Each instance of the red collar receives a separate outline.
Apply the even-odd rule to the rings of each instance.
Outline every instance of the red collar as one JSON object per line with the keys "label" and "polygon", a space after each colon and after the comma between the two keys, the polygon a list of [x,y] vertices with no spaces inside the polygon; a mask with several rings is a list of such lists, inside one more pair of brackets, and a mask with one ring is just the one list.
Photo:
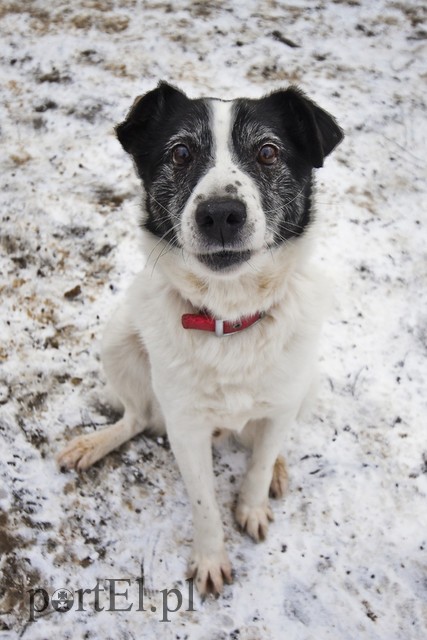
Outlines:
{"label": "red collar", "polygon": [[242,318],[239,321],[233,322],[217,319],[211,316],[207,313],[195,314],[184,314],[182,317],[182,325],[184,329],[191,329],[214,332],[217,337],[221,337],[242,331],[242,330],[246,329],[259,321],[265,316],[265,312],[257,312],[256,314]]}

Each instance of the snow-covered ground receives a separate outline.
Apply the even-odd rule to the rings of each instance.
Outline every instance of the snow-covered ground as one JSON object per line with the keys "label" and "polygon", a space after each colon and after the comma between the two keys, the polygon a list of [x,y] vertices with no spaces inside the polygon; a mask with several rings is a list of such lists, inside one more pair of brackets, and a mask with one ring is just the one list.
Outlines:
{"label": "snow-covered ground", "polygon": [[[427,414],[425,380],[427,376],[426,205],[426,13],[423,1],[349,0],[254,1],[123,0],[2,0],[0,7],[1,318],[0,347],[0,636],[6,638],[123,639],[296,640],[421,640],[427,637]],[[236,530],[231,513],[246,454],[226,446],[215,458],[219,499],[226,525],[227,544],[236,574],[234,584],[217,600],[189,602],[184,574],[191,543],[190,509],[177,466],[166,443],[140,437],[81,475],[58,472],[53,455],[70,436],[100,427],[112,420],[103,393],[104,380],[99,361],[99,339],[104,323],[143,260],[138,248],[139,189],[131,164],[113,135],[113,125],[122,119],[135,96],[155,86],[159,79],[168,80],[194,95],[257,96],[293,82],[338,118],[347,138],[318,173],[318,211],[320,234],[316,259],[335,279],[336,304],[325,328],[322,345],[322,381],[317,407],[305,423],[294,427],[283,447],[292,479],[286,500],[274,504],[275,519],[265,543],[257,545]],[[59,613],[49,604],[44,612],[31,616],[31,590],[44,589],[49,597],[61,587],[75,594],[70,611]],[[116,610],[133,604],[131,611],[113,611],[107,591],[99,592],[98,610],[93,591],[79,603],[79,589],[93,589],[97,584],[129,595],[116,597]],[[182,607],[164,620],[165,588],[182,591]],[[144,610],[138,611],[138,582],[143,567],[145,579]],[[178,608],[178,593],[170,593],[168,608]],[[33,605],[43,609],[40,590]]]}

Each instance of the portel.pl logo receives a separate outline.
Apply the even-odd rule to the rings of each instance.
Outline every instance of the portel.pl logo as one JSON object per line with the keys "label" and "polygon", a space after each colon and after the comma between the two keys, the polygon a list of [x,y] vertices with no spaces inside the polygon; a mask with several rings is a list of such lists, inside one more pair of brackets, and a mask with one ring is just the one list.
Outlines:
{"label": "portel.pl logo", "polygon": [[57,589],[49,597],[49,592],[44,588],[33,588],[28,590],[29,621],[34,621],[50,608],[64,614],[72,610],[81,612],[91,608],[96,612],[106,611],[110,612],[129,611],[158,614],[161,622],[171,622],[170,614],[181,610],[186,596],[186,611],[195,611],[193,606],[194,598],[194,586],[193,579],[186,579],[186,587],[181,590],[177,588],[165,589],[156,592],[156,603],[149,606],[145,598],[146,594],[144,587],[144,576],[135,579],[115,578],[98,579],[94,588],[80,588],[73,590],[66,588]]}

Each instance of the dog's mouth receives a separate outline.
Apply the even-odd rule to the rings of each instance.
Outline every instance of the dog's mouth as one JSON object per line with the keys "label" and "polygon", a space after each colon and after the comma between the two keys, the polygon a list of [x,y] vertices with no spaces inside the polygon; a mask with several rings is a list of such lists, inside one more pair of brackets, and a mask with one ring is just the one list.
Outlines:
{"label": "dog's mouth", "polygon": [[240,251],[224,250],[219,252],[198,254],[197,257],[200,262],[214,271],[223,271],[230,270],[249,260],[251,256],[252,252],[249,250]]}

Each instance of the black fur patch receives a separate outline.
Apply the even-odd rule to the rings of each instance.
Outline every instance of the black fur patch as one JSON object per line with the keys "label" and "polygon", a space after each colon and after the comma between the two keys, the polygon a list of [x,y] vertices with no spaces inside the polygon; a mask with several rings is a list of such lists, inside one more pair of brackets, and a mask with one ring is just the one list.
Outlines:
{"label": "black fur patch", "polygon": [[[259,100],[237,99],[233,104],[232,147],[231,151],[235,164],[254,181],[260,194],[268,229],[273,233],[273,246],[302,234],[309,224],[312,216],[311,201],[313,168],[322,166],[324,159],[342,139],[343,135],[335,120],[298,90],[292,87],[282,91],[277,91]],[[185,205],[201,178],[207,173],[214,163],[211,124],[211,99],[190,100],[184,93],[162,82],[157,88],[136,101],[125,121],[116,128],[117,135],[124,148],[132,155],[145,188],[145,214],[142,224],[149,231],[172,245],[179,246],[177,232]],[[266,144],[273,144],[278,150],[277,161],[271,164],[258,162],[259,149]],[[174,150],[177,145],[185,145],[189,152],[188,162],[183,165],[174,161]],[[222,187],[225,193],[236,194],[241,183],[231,177]]]}
{"label": "black fur patch", "polygon": [[[176,230],[184,207],[195,186],[213,163],[212,148],[213,141],[209,123],[210,118],[208,104],[203,100],[190,100],[183,93],[162,82],[158,88],[142,97],[134,106],[125,122],[116,128],[118,137],[125,149],[133,155],[136,167],[145,187],[145,214],[142,225],[149,231],[159,237],[165,238],[169,243],[178,245]],[[191,155],[191,161],[185,168],[174,164],[172,154],[174,147],[179,143],[187,146]]]}
{"label": "black fur patch", "polygon": [[[322,166],[324,158],[342,138],[342,132],[331,116],[319,108],[296,89],[291,88],[284,91],[279,91],[259,100],[237,100],[235,104],[235,122],[232,134],[236,160],[242,169],[251,176],[258,186],[268,227],[274,234],[274,244],[278,244],[303,233],[311,220],[311,199],[313,180],[312,175],[314,167]],[[274,142],[279,150],[278,161],[271,165],[264,165],[253,161],[259,149],[268,142]]]}

